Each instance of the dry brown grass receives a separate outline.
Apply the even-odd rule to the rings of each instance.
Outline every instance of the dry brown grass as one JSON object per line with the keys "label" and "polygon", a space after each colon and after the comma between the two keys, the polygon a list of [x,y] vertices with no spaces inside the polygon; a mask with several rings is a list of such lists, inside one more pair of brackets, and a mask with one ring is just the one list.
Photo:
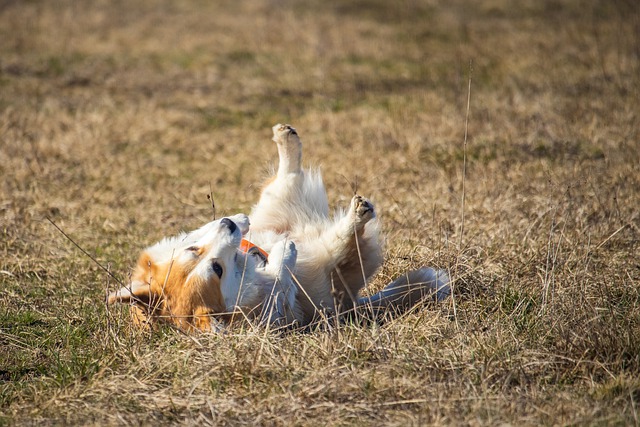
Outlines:
{"label": "dry brown grass", "polygon": [[[176,1],[98,2],[0,1],[0,423],[101,424],[373,424],[638,424],[640,400],[640,152],[639,148],[640,14],[634,1],[487,1],[227,2]],[[116,275],[125,279],[140,249],[163,236],[200,225],[212,216],[207,196],[211,184],[219,214],[249,211],[269,163],[276,161],[269,128],[275,122],[292,122],[302,134],[307,162],[323,168],[332,205],[346,205],[357,177],[358,191],[376,201],[388,238],[385,266],[371,286],[375,289],[407,268],[430,264],[451,269],[455,281],[455,313],[451,299],[380,326],[345,326],[333,331],[275,336],[245,325],[224,336],[184,336],[168,328],[150,334],[132,330],[125,309],[107,310],[102,303],[107,288],[116,284],[44,220],[50,217]],[[464,235],[460,237],[464,130],[469,62],[473,66],[465,190]]]}

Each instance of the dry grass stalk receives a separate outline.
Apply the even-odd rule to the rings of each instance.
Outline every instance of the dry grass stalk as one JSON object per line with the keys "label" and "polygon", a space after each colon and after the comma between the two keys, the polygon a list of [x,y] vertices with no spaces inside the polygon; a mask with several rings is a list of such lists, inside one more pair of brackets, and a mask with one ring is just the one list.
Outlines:
{"label": "dry grass stalk", "polygon": [[[192,2],[83,3],[63,2],[6,2],[0,6],[0,336],[0,423],[97,424],[325,424],[329,425],[486,424],[637,424],[640,395],[640,246],[640,166],[637,93],[640,86],[640,15],[633,2],[441,2],[366,2],[361,5],[286,0],[275,8],[259,2]],[[323,168],[331,205],[345,205],[353,193],[345,181],[357,167],[358,191],[376,202],[388,239],[385,265],[370,287],[371,292],[408,269],[428,264],[449,269],[456,285],[455,299],[427,306],[380,325],[323,323],[316,331],[277,334],[243,321],[222,335],[185,335],[173,329],[142,330],[132,327],[127,307],[107,310],[101,301],[118,276],[125,277],[140,249],[164,236],[196,226],[217,216],[249,211],[275,152],[268,129],[276,122],[292,122],[304,135],[306,160]],[[104,270],[75,249],[45,218],[50,218],[103,266]],[[464,76],[469,58],[473,61],[473,126],[468,126],[472,94]],[[464,145],[460,145],[460,114],[465,114]]]}

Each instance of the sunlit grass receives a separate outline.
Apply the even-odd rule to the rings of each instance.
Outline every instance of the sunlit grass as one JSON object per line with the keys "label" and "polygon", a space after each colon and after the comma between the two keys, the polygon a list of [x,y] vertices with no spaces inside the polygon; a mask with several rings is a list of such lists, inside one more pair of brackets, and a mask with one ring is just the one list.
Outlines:
{"label": "sunlit grass", "polygon": [[[639,223],[640,185],[637,94],[640,87],[640,16],[634,2],[422,2],[203,2],[184,0],[175,2],[10,2],[0,7],[0,271],[0,423],[269,425],[574,424],[638,424],[640,358]],[[355,189],[376,203],[387,238],[385,264],[366,291],[374,291],[405,270],[429,264],[450,270],[456,297],[379,325],[345,324],[304,333],[272,334],[254,325],[237,325],[224,335],[185,335],[167,326],[149,332],[132,327],[127,307],[106,308],[104,298],[117,281],[80,252],[46,220],[51,219],[118,279],[126,281],[140,249],[165,236],[201,225],[213,216],[207,195],[212,191],[218,216],[249,211],[276,156],[269,128],[277,122],[291,122],[302,135],[306,163],[322,168],[332,207],[345,207]],[[467,147],[464,142],[469,72],[472,79]],[[466,157],[464,217],[461,206],[464,158]]]}

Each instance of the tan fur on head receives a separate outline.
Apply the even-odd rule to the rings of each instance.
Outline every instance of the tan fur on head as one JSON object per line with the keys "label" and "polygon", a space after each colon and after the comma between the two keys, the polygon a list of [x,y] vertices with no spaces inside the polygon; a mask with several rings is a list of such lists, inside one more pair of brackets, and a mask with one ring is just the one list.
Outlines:
{"label": "tan fur on head", "polygon": [[[108,304],[121,303],[130,303],[134,305],[132,314],[137,324],[149,324],[159,319],[172,323],[184,330],[198,329],[203,330],[211,329],[211,314],[225,312],[225,306],[220,287],[220,279],[215,275],[205,278],[198,274],[190,275],[198,263],[199,257],[195,256],[190,260],[185,260],[181,257],[157,263],[146,250],[140,257],[132,276],[132,281],[130,285],[110,294],[108,298]],[[199,248],[193,251],[195,255],[202,255],[203,249]]]}
{"label": "tan fur on head", "polygon": [[[206,330],[211,328],[211,314],[226,312],[226,304],[222,292],[222,279],[226,269],[234,270],[231,265],[241,237],[240,227],[230,219],[213,222],[189,234],[166,239],[144,251],[140,256],[131,277],[131,284],[111,293],[108,298],[108,303],[130,303],[134,306],[133,315],[138,323],[151,323],[158,319],[168,321],[185,330],[196,329]],[[241,224],[242,217],[235,219]]]}

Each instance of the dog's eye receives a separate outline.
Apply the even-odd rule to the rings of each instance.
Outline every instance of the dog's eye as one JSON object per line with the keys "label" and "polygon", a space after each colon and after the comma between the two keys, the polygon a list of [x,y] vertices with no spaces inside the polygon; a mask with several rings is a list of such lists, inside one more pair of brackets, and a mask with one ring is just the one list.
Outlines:
{"label": "dog's eye", "polygon": [[220,264],[220,263],[214,260],[213,262],[212,260],[212,268],[215,274],[216,274],[220,279],[223,273],[223,268]]}
{"label": "dog's eye", "polygon": [[200,248],[196,246],[191,246],[187,248],[186,251],[195,253],[199,252]]}

